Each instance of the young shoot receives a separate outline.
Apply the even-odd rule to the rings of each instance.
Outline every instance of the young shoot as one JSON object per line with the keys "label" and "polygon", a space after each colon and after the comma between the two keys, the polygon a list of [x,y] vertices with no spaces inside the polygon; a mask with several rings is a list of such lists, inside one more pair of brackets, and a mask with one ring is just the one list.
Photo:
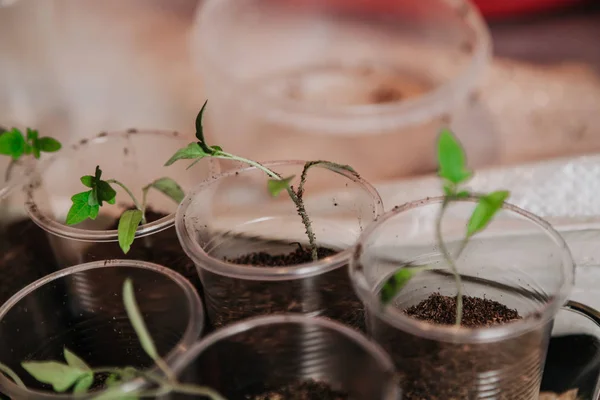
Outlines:
{"label": "young shoot", "polygon": [[142,188],[142,199],[140,203],[131,190],[121,182],[115,179],[101,180],[102,170],[97,165],[94,175],[86,175],[80,178],[82,184],[91,189],[71,196],[72,205],[67,215],[66,221],[67,225],[74,225],[89,219],[95,220],[103,203],[115,204],[117,193],[110,184],[118,185],[130,196],[136,209],[124,211],[120,217],[118,227],[118,238],[119,244],[124,253],[128,253],[134,240],[139,224],[146,224],[147,193],[151,189],[155,189],[172,199],[177,203],[181,202],[184,196],[182,188],[173,180],[167,177],[159,178]]}
{"label": "young shoot", "polygon": [[[450,130],[445,129],[440,133],[437,144],[437,152],[439,167],[438,174],[442,181],[444,194],[443,201],[436,219],[435,226],[436,241],[443,257],[447,263],[454,277],[457,290],[456,305],[456,325],[460,326],[462,318],[463,304],[463,290],[461,278],[456,262],[473,236],[486,228],[496,214],[502,207],[505,201],[509,196],[509,192],[502,190],[484,194],[471,192],[465,185],[471,178],[473,174],[467,167],[465,153],[460,143]],[[449,204],[468,198],[477,198],[477,203],[465,227],[465,235],[461,242],[456,254],[451,254],[442,235],[442,221]],[[386,305],[393,300],[407,283],[420,271],[435,269],[430,266],[404,267],[388,278],[381,290],[380,297],[382,304]]]}
{"label": "young shoot", "polygon": [[11,128],[13,129],[0,132],[0,154],[10,156],[11,160],[6,170],[4,180],[9,181],[13,167],[23,155],[28,155],[32,154],[34,158],[39,159],[42,152],[51,153],[60,150],[62,146],[58,140],[50,137],[39,137],[39,131],[27,128],[25,135],[18,128]]}
{"label": "young shoot", "polygon": [[[92,399],[97,400],[135,400],[145,398],[155,398],[172,393],[177,393],[196,396],[203,396],[212,400],[226,400],[219,393],[207,387],[180,383],[168,366],[158,353],[155,344],[148,331],[135,298],[133,284],[130,279],[126,279],[123,286],[123,299],[125,310],[137,336],[141,346],[145,352],[154,362],[161,373],[155,373],[130,367],[106,367],[94,368],[88,365],[82,358],[66,348],[63,351],[64,361],[26,361],[21,363],[22,368],[40,383],[51,385],[55,392],[62,393],[84,394],[89,392],[97,378],[109,377],[103,381],[104,390]],[[136,378],[142,378],[147,382],[153,384],[152,388],[127,391],[121,385]],[[25,384],[13,370],[4,364],[0,364],[0,371],[21,387],[26,388]]]}
{"label": "young shoot", "polygon": [[194,160],[188,168],[193,166],[202,159],[208,157],[241,162],[254,167],[265,173],[268,177],[267,186],[269,193],[273,196],[278,196],[282,191],[286,191],[293,202],[297,212],[303,223],[310,247],[312,259],[316,261],[318,258],[318,247],[315,234],[312,226],[310,218],[305,208],[303,198],[308,169],[318,165],[323,165],[337,170],[349,172],[358,177],[357,172],[350,166],[322,160],[312,161],[306,162],[300,176],[300,180],[296,189],[292,186],[292,182],[295,176],[284,177],[258,162],[229,153],[223,150],[220,146],[207,144],[204,136],[202,120],[207,103],[206,101],[197,115],[195,125],[197,142],[190,143],[187,147],[178,150],[164,165],[169,166],[179,160]]}

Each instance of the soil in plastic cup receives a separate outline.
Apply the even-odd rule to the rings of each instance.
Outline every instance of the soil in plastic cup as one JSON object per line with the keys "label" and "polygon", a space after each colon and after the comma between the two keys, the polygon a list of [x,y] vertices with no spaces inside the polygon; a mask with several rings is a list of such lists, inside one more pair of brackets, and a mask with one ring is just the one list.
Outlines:
{"label": "soil in plastic cup", "polygon": [[[553,320],[567,299],[573,284],[574,264],[569,249],[560,235],[545,221],[510,204],[505,205],[487,228],[472,238],[456,262],[463,281],[465,295],[493,300],[518,311],[522,319],[489,327],[469,329],[430,324],[405,315],[404,310],[423,301],[436,292],[448,296],[456,296],[456,283],[439,251],[435,235],[435,223],[442,202],[442,198],[430,198],[400,206],[384,215],[363,233],[351,263],[351,277],[358,294],[367,307],[369,334],[391,355],[403,380],[404,397],[408,400],[419,398],[460,398],[530,400],[538,399],[543,367]],[[466,232],[466,224],[476,204],[476,199],[466,199],[449,205],[442,223],[442,234],[451,254],[455,254]],[[383,283],[392,273],[408,264],[433,266],[437,269],[417,273],[387,307],[382,307],[379,294]]]}

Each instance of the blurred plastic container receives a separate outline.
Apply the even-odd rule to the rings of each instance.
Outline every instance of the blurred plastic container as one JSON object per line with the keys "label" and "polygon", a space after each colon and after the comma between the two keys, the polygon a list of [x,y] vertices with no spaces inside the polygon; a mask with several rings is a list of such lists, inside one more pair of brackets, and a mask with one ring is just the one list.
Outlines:
{"label": "blurred plastic container", "polygon": [[[180,275],[162,266],[140,261],[112,260],[78,265],[53,273],[25,287],[0,308],[0,361],[15,371],[28,387],[24,389],[0,373],[0,391],[14,399],[27,400],[91,399],[99,396],[98,392],[86,395],[76,395],[69,393],[56,393],[47,385],[40,384],[21,367],[21,361],[40,361],[63,360],[63,352],[65,347],[82,357],[93,368],[131,366],[138,369],[151,369],[154,365],[152,359],[145,353],[125,310],[121,293],[125,279],[130,278],[135,288],[136,301],[160,355],[170,367],[201,334],[203,326],[203,314],[201,301],[190,283]],[[104,291],[94,291],[82,284],[82,280],[101,283]]]}
{"label": "blurred plastic container", "polygon": [[[174,367],[180,381],[207,386],[217,390],[228,399],[250,398],[245,395],[297,383],[311,379],[327,383],[335,390],[347,392],[350,398],[358,400],[396,400],[400,398],[391,360],[379,347],[357,332],[339,323],[319,318],[294,315],[281,315],[254,318],[239,322],[214,333],[194,345]],[[191,396],[173,396],[169,399],[189,399]],[[280,398],[273,396],[268,399]]]}
{"label": "blurred plastic container", "polygon": [[490,131],[472,109],[477,102],[476,85],[489,61],[490,43],[488,31],[476,9],[464,1],[426,0],[421,1],[401,0],[390,2],[382,9],[365,9],[365,0],[289,0],[207,0],[198,13],[191,50],[204,79],[205,92],[208,99],[207,125],[215,143],[230,151],[261,160],[284,159],[328,159],[351,165],[370,181],[430,171],[435,167],[433,145],[439,127],[449,124],[457,128],[466,147],[477,146],[476,156],[489,159],[492,148],[486,145]]}

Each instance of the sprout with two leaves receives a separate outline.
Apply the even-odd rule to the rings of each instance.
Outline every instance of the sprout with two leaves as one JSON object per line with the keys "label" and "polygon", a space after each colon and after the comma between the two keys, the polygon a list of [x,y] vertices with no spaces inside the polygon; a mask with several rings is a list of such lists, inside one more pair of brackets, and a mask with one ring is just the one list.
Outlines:
{"label": "sprout with two leaves", "polygon": [[94,175],[86,175],[80,178],[82,184],[90,189],[76,194],[71,198],[72,204],[66,219],[67,225],[74,225],[89,219],[95,220],[103,203],[115,204],[117,193],[110,184],[118,185],[130,196],[136,209],[124,211],[119,218],[118,231],[118,241],[123,253],[128,253],[134,240],[139,224],[146,224],[147,196],[150,189],[155,189],[172,199],[177,203],[181,202],[184,196],[183,190],[173,179],[166,177],[160,178],[150,183],[142,188],[142,199],[140,203],[131,190],[121,182],[115,179],[102,180],[102,170],[97,165]]}
{"label": "sprout with two leaves", "polygon": [[[443,130],[438,138],[437,151],[439,167],[438,174],[443,183],[444,196],[441,207],[436,219],[435,233],[438,246],[454,277],[457,290],[456,305],[457,303],[456,325],[460,326],[462,318],[463,304],[463,290],[461,278],[456,262],[473,236],[486,228],[503,205],[505,200],[509,197],[509,191],[501,190],[485,194],[474,193],[464,186],[474,174],[467,168],[465,153],[458,139],[448,130]],[[465,234],[455,255],[450,253],[442,236],[441,224],[444,214],[451,202],[464,200],[463,199],[472,197],[478,199],[477,204],[465,227]],[[380,293],[380,299],[383,305],[389,304],[409,281],[419,272],[432,269],[431,265],[423,266],[408,266],[399,270],[388,278],[384,284]]]}
{"label": "sprout with two leaves", "polygon": [[[225,398],[212,389],[202,386],[180,383],[172,371],[158,353],[156,346],[147,328],[134,295],[133,282],[129,278],[124,281],[122,294],[125,310],[137,336],[141,346],[145,352],[154,362],[161,373],[156,373],[138,369],[130,366],[124,367],[106,367],[92,368],[82,358],[65,347],[63,353],[65,361],[26,361],[21,363],[22,368],[41,383],[51,385],[55,392],[62,393],[84,394],[89,392],[96,380],[108,376],[103,383],[104,390],[92,398],[96,400],[134,400],[159,397],[171,393],[177,393],[196,396],[202,396],[212,400],[225,400]],[[124,388],[122,384],[137,378],[141,378],[152,384],[153,388],[143,388],[131,391]],[[26,389],[25,384],[15,372],[6,365],[0,363],[0,370],[18,385]]]}
{"label": "sprout with two leaves", "polygon": [[241,162],[254,167],[266,174],[268,178],[267,187],[272,196],[278,196],[281,192],[286,191],[293,202],[304,226],[309,243],[312,259],[316,261],[318,258],[318,246],[310,218],[305,208],[303,198],[308,169],[318,165],[327,166],[333,169],[348,172],[358,177],[358,173],[350,166],[322,160],[313,161],[309,161],[304,164],[296,190],[291,184],[295,176],[284,177],[258,162],[249,159],[234,155],[225,151],[219,146],[209,146],[206,142],[204,135],[202,121],[207,102],[205,102],[197,116],[195,125],[196,127],[196,137],[198,140],[179,150],[169,159],[165,165],[169,166],[179,160],[194,160],[188,168],[191,167],[202,159],[209,157],[219,159]]}
{"label": "sprout with two leaves", "polygon": [[5,173],[5,181],[9,180],[13,168],[20,158],[24,155],[33,155],[35,159],[39,159],[42,152],[51,153],[56,152],[61,149],[62,145],[59,141],[51,137],[39,137],[39,131],[27,128],[25,135],[17,127],[10,130],[5,130],[0,129],[0,154],[10,156],[12,159]]}

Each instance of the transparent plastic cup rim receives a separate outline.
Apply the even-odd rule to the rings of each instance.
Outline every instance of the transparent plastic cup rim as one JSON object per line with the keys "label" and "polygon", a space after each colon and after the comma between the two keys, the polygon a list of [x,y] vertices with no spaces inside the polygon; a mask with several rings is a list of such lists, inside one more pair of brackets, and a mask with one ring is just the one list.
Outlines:
{"label": "transparent plastic cup rim", "polygon": [[[356,245],[354,254],[350,263],[350,275],[352,283],[359,297],[373,315],[400,330],[408,332],[416,336],[421,336],[440,341],[462,343],[475,343],[492,342],[507,339],[532,330],[552,320],[557,312],[566,302],[573,284],[575,264],[568,246],[562,237],[548,222],[537,216],[509,203],[504,203],[503,209],[519,215],[530,221],[534,225],[538,226],[560,249],[562,256],[562,264],[566,273],[565,279],[555,295],[535,313],[535,317],[526,317],[521,320],[493,327],[472,329],[452,326],[441,326],[432,324],[409,317],[395,307],[382,307],[378,297],[373,291],[362,271],[357,268],[362,245],[379,227],[403,212],[424,206],[443,203],[443,197],[433,197],[427,199],[410,202],[395,208],[381,216],[377,221],[365,229]],[[463,202],[477,202],[476,196],[459,200]]]}
{"label": "transparent plastic cup rim", "polygon": [[[167,364],[174,364],[180,356],[188,350],[188,343],[193,343],[202,333],[204,317],[203,307],[200,299],[191,283],[178,273],[158,264],[135,260],[107,260],[81,264],[63,269],[48,275],[28,285],[15,294],[0,307],[0,321],[16,305],[27,296],[43,286],[67,276],[95,269],[108,268],[119,268],[123,267],[150,270],[170,278],[182,289],[190,306],[189,315],[190,319],[180,341],[164,359]],[[13,396],[15,399],[35,395],[37,399],[68,399],[72,398],[91,399],[96,397],[102,392],[96,392],[83,395],[63,394],[24,389],[0,372],[0,388],[7,392],[9,396]],[[147,384],[143,379],[137,379],[122,385],[126,391],[139,389]],[[159,372],[155,366],[152,371]]]}
{"label": "transparent plastic cup rim", "polygon": [[[273,281],[299,279],[305,278],[322,274],[348,264],[352,254],[352,247],[343,250],[336,254],[317,261],[288,267],[251,267],[227,262],[208,255],[194,238],[194,232],[190,233],[185,224],[186,214],[195,197],[220,180],[252,171],[258,171],[257,167],[244,167],[225,172],[215,176],[201,183],[188,193],[180,205],[176,213],[175,222],[176,229],[181,245],[186,253],[194,262],[198,266],[216,274],[240,279]],[[375,218],[383,213],[383,203],[376,189],[365,180],[346,171],[329,169],[333,173],[337,173],[361,186],[373,199]],[[303,167],[306,161],[292,160],[286,161],[275,161],[262,163],[265,167],[273,168],[280,166],[292,166]],[[325,166],[315,166],[315,168],[321,168],[330,169]],[[265,175],[265,191],[267,178]]]}
{"label": "transparent plastic cup rim", "polygon": [[[63,224],[58,222],[52,218],[47,217],[36,205],[33,196],[32,188],[27,194],[26,209],[31,219],[39,226],[46,231],[63,238],[87,242],[114,242],[118,241],[118,230],[97,230],[83,229]],[[78,143],[64,149],[58,154],[47,160],[46,163],[41,164],[40,169],[45,170],[44,166],[62,159],[67,159],[71,155],[76,154],[77,151],[84,146],[103,143],[112,138],[122,138],[131,135],[150,135],[154,136],[158,135],[181,141],[183,147],[191,141],[187,139],[177,131],[145,130],[130,129],[126,131],[120,131],[107,133],[103,132],[92,138],[88,139],[83,139]],[[175,212],[152,222],[140,225],[137,230],[135,236],[137,238],[155,234],[174,226],[175,222]],[[216,164],[210,161],[209,166],[211,170],[210,176],[216,173]]]}
{"label": "transparent plastic cup rim", "polygon": [[231,324],[208,335],[194,344],[184,356],[178,359],[173,368],[175,374],[181,373],[193,360],[215,344],[223,340],[241,333],[249,331],[259,327],[290,324],[312,326],[317,326],[326,330],[334,331],[339,333],[357,344],[375,359],[383,372],[394,373],[395,368],[389,355],[377,344],[355,330],[338,322],[321,317],[316,317],[300,314],[283,314],[253,317]]}
{"label": "transparent plastic cup rim", "polygon": [[[331,107],[299,102],[291,99],[271,98],[265,95],[265,100],[273,104],[269,106],[261,105],[261,108],[268,111],[270,117],[278,121],[282,121],[311,130],[327,131],[328,134],[351,135],[363,135],[366,130],[373,130],[373,120],[368,117],[377,118],[378,129],[398,129],[425,122],[435,116],[442,115],[451,111],[456,105],[456,101],[466,98],[484,73],[492,54],[491,38],[487,25],[476,7],[465,0],[438,0],[462,16],[466,25],[474,34],[475,42],[472,47],[471,61],[458,76],[421,96],[392,103],[342,106]],[[220,7],[225,7],[229,3],[249,0],[208,0],[197,12],[197,33],[193,36],[192,47],[201,48],[216,43],[207,28],[214,24],[213,13]],[[199,59],[199,63],[206,63],[222,71],[227,71],[227,67],[214,59],[215,51],[204,51]],[[340,122],[345,129],[339,130]],[[229,74],[230,81],[236,79]]]}

